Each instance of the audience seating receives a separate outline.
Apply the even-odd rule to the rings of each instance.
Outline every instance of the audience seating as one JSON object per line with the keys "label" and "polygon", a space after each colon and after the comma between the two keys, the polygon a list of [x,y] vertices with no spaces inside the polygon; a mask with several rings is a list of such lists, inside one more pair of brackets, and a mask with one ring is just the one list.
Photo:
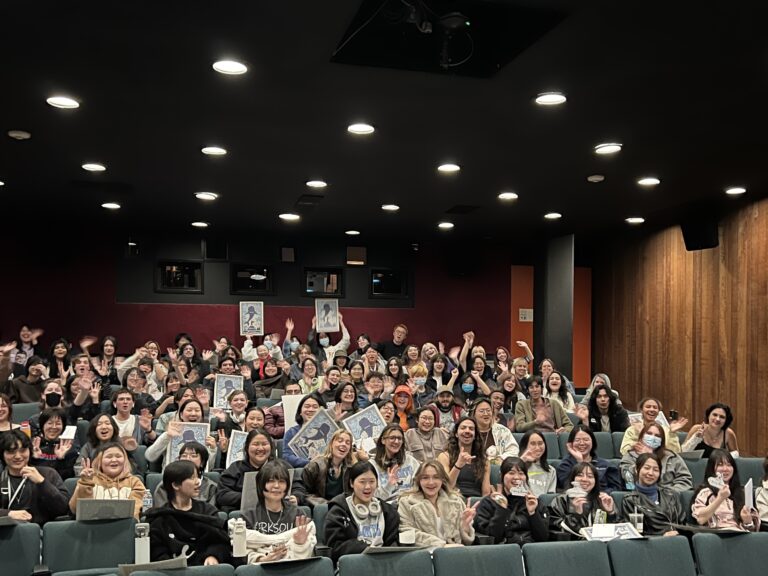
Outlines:
{"label": "audience seating", "polygon": [[280,399],[266,398],[257,398],[257,407],[266,408],[273,406],[280,402]]}
{"label": "audience seating", "polygon": [[77,477],[67,478],[69,479],[64,480],[64,485],[68,493],[69,498],[71,498],[75,491],[78,479]]}
{"label": "audience seating", "polygon": [[20,424],[24,421],[28,420],[33,416],[40,412],[40,405],[37,403],[14,403],[12,407],[13,408],[12,421],[13,423]]}
{"label": "audience seating", "polygon": [[327,516],[328,507],[327,503],[322,503],[314,506],[312,515],[313,521],[315,525],[317,542],[319,544],[325,544],[324,535],[324,529],[326,514]]}
{"label": "audience seating", "polygon": [[90,420],[79,420],[77,423],[77,430],[76,437],[78,442],[81,447],[85,445],[88,441],[87,437],[87,433],[90,426]]}
{"label": "audience seating", "polygon": [[[132,563],[134,559],[134,519],[116,520],[117,521],[94,522],[60,521],[47,523],[43,529],[43,561],[54,574],[67,571],[77,571],[84,574],[106,574],[105,569],[114,570],[120,563]],[[91,571],[82,572],[87,569]]]}
{"label": "audience seating", "polygon": [[221,564],[210,566],[194,566],[181,569],[176,569],[164,571],[146,570],[132,572],[132,576],[198,576],[232,576],[236,573],[234,567],[228,564]]}
{"label": "audience seating", "polygon": [[619,458],[622,457],[620,449],[625,433],[623,432],[612,432],[611,435],[612,442],[615,456]]}
{"label": "audience seating", "polygon": [[9,576],[27,576],[32,574],[35,566],[40,563],[40,525],[21,523],[14,526],[0,527],[0,562],[3,574]]}
{"label": "audience seating", "polygon": [[700,459],[696,460],[684,460],[686,465],[691,473],[693,485],[694,487],[704,482],[704,474],[707,462],[707,459]]}
{"label": "audience seating", "polygon": [[434,576],[465,576],[475,574],[485,576],[524,576],[521,548],[516,544],[498,544],[500,545],[476,546],[456,548],[439,548],[434,550],[433,555]]}
{"label": "audience seating", "polygon": [[530,576],[561,576],[565,574],[572,576],[612,576],[607,549],[605,543],[594,541],[575,541],[573,542],[549,542],[526,544],[523,548],[523,556],[525,561],[526,573]]}
{"label": "audience seating", "polygon": [[645,540],[616,540],[608,543],[608,550],[613,576],[647,576],[651,573],[655,576],[697,576],[687,539],[683,535],[674,537],[652,538]]}
{"label": "audience seating", "polygon": [[162,474],[160,473],[151,472],[146,474],[145,481],[144,483],[146,488],[150,490],[153,495],[157,486],[162,483]]}
{"label": "audience seating", "polygon": [[630,491],[613,491],[610,496],[614,499],[615,509],[618,514],[621,510],[622,501],[625,496],[631,493]]}
{"label": "audience seating", "polygon": [[721,576],[725,574],[734,574],[755,575],[762,574],[768,564],[768,532],[726,535],[709,533],[698,533],[693,536],[693,547],[698,568],[698,573],[702,576]]}
{"label": "audience seating", "polygon": [[753,482],[753,488],[756,488],[762,485],[762,480],[764,475],[763,462],[763,458],[737,458],[736,463],[740,481],[744,485],[751,478]]}
{"label": "audience seating", "polygon": [[238,567],[235,573],[238,576],[334,576],[334,570],[332,561],[326,557],[316,557],[303,562],[282,563],[265,563],[257,565],[250,565]]}
{"label": "audience seating", "polygon": [[[149,464],[147,460],[145,455],[147,447],[143,445],[141,445],[132,453],[132,457],[136,467],[136,473],[144,477],[149,470]],[[160,465],[160,459],[156,463],[159,468]]]}
{"label": "audience seating", "polygon": [[403,553],[346,555],[340,558],[338,564],[338,576],[392,576],[393,574],[404,575],[432,576],[433,572],[431,556],[428,550],[417,550],[409,551],[405,548]]}
{"label": "audience seating", "polygon": [[678,496],[682,509],[685,514],[685,523],[694,523],[691,510],[691,505],[694,493],[694,490],[687,490],[685,491],[678,492]]}
{"label": "audience seating", "polygon": [[275,445],[277,453],[277,458],[282,458],[283,454],[283,439],[275,439]]}

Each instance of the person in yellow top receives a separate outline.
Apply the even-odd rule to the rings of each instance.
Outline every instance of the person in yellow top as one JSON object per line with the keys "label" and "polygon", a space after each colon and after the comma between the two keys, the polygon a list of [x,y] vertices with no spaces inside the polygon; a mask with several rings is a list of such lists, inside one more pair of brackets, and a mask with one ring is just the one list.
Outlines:
{"label": "person in yellow top", "polygon": [[[638,405],[638,410],[642,415],[642,421],[630,425],[626,430],[621,444],[620,452],[623,457],[638,444],[642,444],[642,439],[640,435],[642,429],[647,425],[655,422],[662,409],[662,404],[658,399],[651,397],[647,397],[642,399]],[[677,453],[681,453],[681,448],[677,433],[687,425],[688,421],[685,417],[673,421],[669,426],[661,424],[665,434],[666,439],[665,448],[670,451]]]}
{"label": "person in yellow top", "polygon": [[79,499],[134,499],[134,517],[138,520],[141,513],[145,487],[140,479],[132,475],[130,461],[124,448],[119,443],[108,443],[101,446],[92,461],[83,458],[83,468],[75,489],[69,503],[70,510],[74,513]]}

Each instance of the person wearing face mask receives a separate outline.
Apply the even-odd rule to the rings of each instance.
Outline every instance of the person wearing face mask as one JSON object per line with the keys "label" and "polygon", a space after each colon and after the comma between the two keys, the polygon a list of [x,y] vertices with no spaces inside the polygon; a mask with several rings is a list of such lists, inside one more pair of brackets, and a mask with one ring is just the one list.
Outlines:
{"label": "person wearing face mask", "polygon": [[[659,486],[665,487],[677,492],[693,489],[692,476],[683,458],[665,447],[666,433],[658,423],[654,422],[644,426],[640,433],[641,442],[635,444],[622,458],[620,466],[623,479],[631,479],[637,466],[638,457],[643,454],[652,453],[658,457],[661,472],[658,481]],[[626,487],[631,490],[631,485]]]}
{"label": "person wearing face mask", "polygon": [[30,427],[33,436],[38,436],[42,433],[39,422],[42,411],[49,408],[59,408],[64,411],[66,420],[64,425],[76,425],[78,409],[73,411],[71,406],[67,405],[64,398],[64,391],[58,379],[49,379],[45,383],[40,399],[40,413],[33,415],[29,420]]}
{"label": "person wearing face mask", "polygon": [[[642,421],[631,425],[625,430],[620,449],[622,455],[626,454],[633,446],[642,450],[642,445],[640,433],[643,427],[656,421],[663,409],[661,402],[657,399],[652,397],[645,397],[638,403],[638,410],[642,415]],[[669,428],[662,424],[661,425],[664,429],[666,441],[666,448],[671,451],[677,453],[681,453],[681,448],[677,432],[686,426],[689,421],[685,418],[680,418],[669,423]]]}
{"label": "person wearing face mask", "polygon": [[434,400],[436,392],[436,388],[432,379],[431,383],[427,378],[428,374],[427,368],[423,365],[417,365],[411,368],[411,375],[405,383],[410,387],[413,397],[413,405],[415,410],[426,406]]}
{"label": "person wearing face mask", "polygon": [[662,464],[658,456],[654,453],[640,454],[635,463],[634,478],[634,491],[623,498],[621,506],[621,516],[628,521],[630,514],[639,512],[643,514],[643,536],[673,536],[678,534],[677,530],[672,529],[671,524],[685,524],[685,515],[677,495],[674,491],[659,485],[661,474]]}
{"label": "person wearing face mask", "polygon": [[329,335],[324,332],[317,332],[317,318],[313,315],[312,322],[312,326],[308,333],[307,339],[307,343],[315,356],[322,365],[332,362],[333,356],[337,350],[346,351],[350,344],[350,335],[346,326],[343,320],[343,316],[340,311],[338,314],[339,325],[342,332],[342,337],[336,344],[331,345]]}

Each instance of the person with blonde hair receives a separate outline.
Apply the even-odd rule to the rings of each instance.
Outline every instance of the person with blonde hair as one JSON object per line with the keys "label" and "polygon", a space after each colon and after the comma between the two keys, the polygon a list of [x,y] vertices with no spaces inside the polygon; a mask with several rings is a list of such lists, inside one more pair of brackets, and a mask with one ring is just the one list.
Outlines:
{"label": "person with blonde hair", "polygon": [[409,529],[415,530],[416,537],[415,544],[419,546],[437,547],[471,545],[476,537],[473,522],[477,505],[467,507],[461,494],[450,486],[450,481],[442,465],[437,460],[428,460],[419,467],[414,479],[414,487],[401,495],[398,504],[398,511],[400,519],[399,529],[401,533]]}
{"label": "person with blonde hair", "polygon": [[331,437],[323,454],[314,458],[303,468],[302,479],[306,492],[306,501],[313,506],[327,502],[344,491],[344,477],[348,469],[357,461],[352,434],[347,429],[338,429]]}

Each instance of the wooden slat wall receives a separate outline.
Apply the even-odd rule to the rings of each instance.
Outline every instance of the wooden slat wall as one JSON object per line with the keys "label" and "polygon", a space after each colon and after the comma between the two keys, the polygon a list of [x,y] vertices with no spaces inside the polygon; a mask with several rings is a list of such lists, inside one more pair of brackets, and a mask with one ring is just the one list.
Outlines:
{"label": "wooden slat wall", "polygon": [[734,426],[742,455],[765,456],[768,451],[768,200],[753,204],[720,223],[720,247],[709,250],[686,252],[679,227],[673,227],[639,241],[615,245],[596,264],[593,275],[594,332],[593,371],[607,373],[628,407],[633,408],[641,397],[648,395],[660,397],[666,409],[675,408],[693,423],[703,421],[705,408],[716,400],[730,404],[735,416]]}

